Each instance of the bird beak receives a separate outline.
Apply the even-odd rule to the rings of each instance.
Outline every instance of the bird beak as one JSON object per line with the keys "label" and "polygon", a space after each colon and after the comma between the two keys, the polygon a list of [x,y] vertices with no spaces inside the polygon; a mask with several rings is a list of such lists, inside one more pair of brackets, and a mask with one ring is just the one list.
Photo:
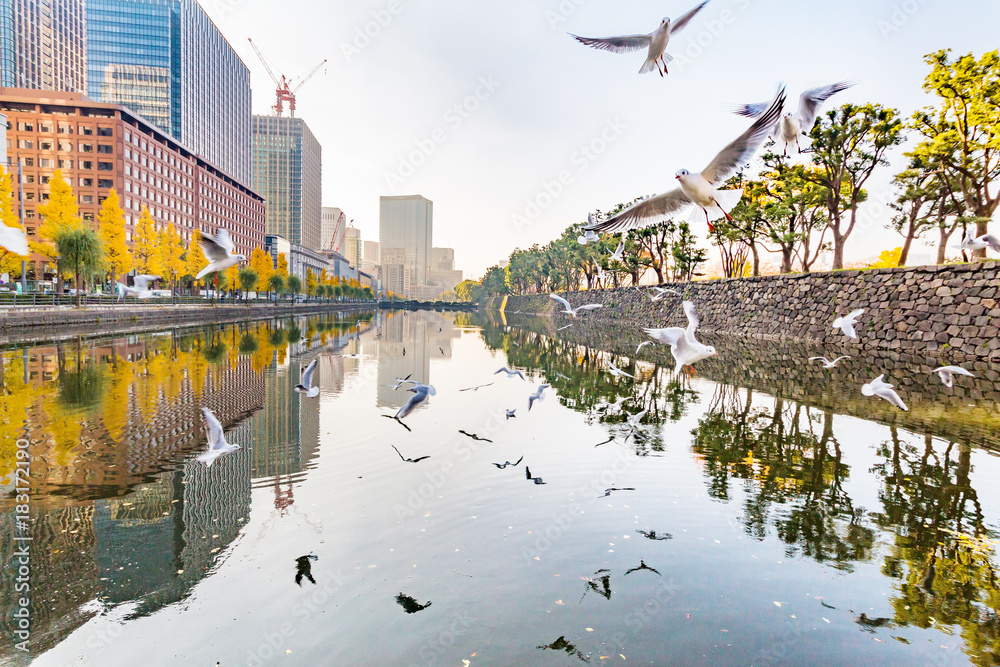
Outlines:
{"label": "bird beak", "polygon": [[680,180],[680,175],[675,175],[675,179],[678,180]]}

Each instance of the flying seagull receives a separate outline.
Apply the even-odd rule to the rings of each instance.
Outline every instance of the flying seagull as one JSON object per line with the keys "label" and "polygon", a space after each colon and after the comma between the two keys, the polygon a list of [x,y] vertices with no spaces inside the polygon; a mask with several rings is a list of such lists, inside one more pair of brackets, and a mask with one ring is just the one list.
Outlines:
{"label": "flying seagull", "polygon": [[602,496],[598,496],[598,498],[604,497],[608,497],[614,491],[636,490],[634,487],[611,487],[606,489],[605,488],[605,492]]}
{"label": "flying seagull", "polygon": [[862,394],[866,396],[875,396],[885,400],[904,411],[908,411],[908,408],[893,388],[894,386],[883,381],[884,374],[874,379],[869,383],[862,386]]}
{"label": "flying seagull", "polygon": [[505,412],[506,416],[506,420],[509,420],[511,418],[516,418],[515,411],[516,413],[516,409],[506,409]]}
{"label": "flying seagull", "polygon": [[836,358],[832,361],[828,360],[825,356],[810,357],[807,361],[821,360],[825,369],[832,369],[836,366],[838,362],[844,359],[849,359],[849,356],[841,356]]}
{"label": "flying seagull", "polygon": [[145,299],[152,298],[154,295],[151,290],[141,290],[128,286],[123,283],[117,282],[119,297],[118,301],[120,302],[125,298],[129,296],[140,299]]}
{"label": "flying seagull", "polygon": [[840,329],[848,338],[857,339],[858,337],[855,331],[855,326],[857,318],[861,316],[866,311],[863,309],[858,309],[851,312],[846,316],[837,318],[833,321],[832,326],[835,330]]}
{"label": "flying seagull", "polygon": [[652,33],[600,38],[590,38],[569,34],[583,44],[594,48],[615,53],[626,53],[647,48],[647,58],[638,73],[649,73],[655,68],[662,77],[667,73],[667,65],[673,58],[665,50],[673,34],[679,31],[709,2],[705,0],[672,22],[669,18],[664,18],[661,23]]}
{"label": "flying seagull", "polygon": [[624,235],[619,244],[614,252],[609,256],[611,260],[614,260],[620,263],[623,263],[623,254],[625,247],[626,242],[624,237]]}
{"label": "flying seagull", "polygon": [[562,327],[557,328],[556,332],[557,331],[561,331],[568,328],[572,326],[572,323],[568,323],[570,324],[567,324]]}
{"label": "flying seagull", "polygon": [[[775,141],[783,144],[783,155],[787,156],[788,146],[794,143],[798,152],[802,152],[799,142],[799,137],[803,135],[808,136],[815,124],[821,104],[834,95],[854,85],[851,81],[842,81],[836,83],[807,90],[801,94],[797,111],[793,115],[790,111],[776,121],[769,133]],[[767,110],[769,102],[741,105],[734,111],[739,115],[752,118],[757,118]]]}
{"label": "flying seagull", "polygon": [[396,390],[404,383],[409,381],[409,380],[412,375],[412,373],[403,378],[396,378],[395,384],[387,385],[383,385],[383,386],[392,388]]}
{"label": "flying seagull", "polygon": [[22,256],[26,256],[30,254],[27,236],[21,226],[15,227],[0,224],[0,247],[16,255]]}
{"label": "flying seagull", "polygon": [[596,272],[595,277],[598,279],[603,280],[606,272],[597,261],[596,258],[592,260],[596,268]]}
{"label": "flying seagull", "polygon": [[311,398],[319,395],[320,391],[319,387],[312,386],[312,376],[317,363],[317,359],[313,359],[302,373],[300,383],[295,386],[294,390],[299,393]]}
{"label": "flying seagull", "polygon": [[504,469],[509,466],[514,467],[520,464],[523,459],[523,455],[516,462],[512,463],[506,460],[503,464],[495,463],[491,463],[499,469]]}
{"label": "flying seagull", "polygon": [[637,355],[638,353],[644,346],[656,344],[656,341],[650,340],[646,341],[644,341],[640,343],[637,347],[636,351]]}
{"label": "flying seagull", "polygon": [[461,391],[478,391],[479,388],[490,386],[495,383],[492,382],[487,384],[474,386],[458,390]]}
{"label": "flying seagull", "polygon": [[511,370],[505,366],[497,370],[494,374],[506,373],[508,378],[519,377],[523,380],[526,379],[523,372],[519,369]]}
{"label": "flying seagull", "polygon": [[311,565],[312,561],[318,560],[318,556],[311,554],[296,558],[296,570],[295,583],[300,586],[304,577],[312,583],[317,584],[311,572]]}
{"label": "flying seagull", "polygon": [[958,366],[945,366],[934,369],[933,372],[938,374],[945,387],[952,388],[955,374],[975,378],[975,375],[963,368]]}
{"label": "flying seagull", "polygon": [[684,365],[691,365],[696,362],[717,354],[715,347],[703,345],[695,339],[695,333],[699,325],[699,321],[693,303],[685,300],[682,305],[688,320],[687,328],[674,327],[658,329],[646,328],[642,329],[655,341],[670,346],[672,354],[676,360],[675,372],[679,371]]}
{"label": "flying seagull", "polygon": [[574,309],[567,300],[553,293],[549,295],[551,299],[555,300],[564,306],[564,311],[557,311],[564,313],[573,317],[577,317],[578,313],[601,308],[603,304],[590,304],[582,305]]}
{"label": "flying seagull", "polygon": [[417,384],[408,390],[414,393],[407,403],[398,410],[394,418],[399,420],[407,416],[419,404],[427,400],[428,396],[432,396],[437,393],[431,385]]}
{"label": "flying seagull", "polygon": [[961,244],[956,247],[962,250],[974,251],[989,248],[996,252],[1000,252],[1000,239],[992,235],[988,234],[983,235],[977,238],[972,237],[971,234],[966,234]]}
{"label": "flying seagull", "polygon": [[427,455],[416,458],[405,458],[398,449],[395,445],[391,445],[396,451],[400,458],[405,462],[413,463],[417,463],[425,459],[430,458],[430,455]]}
{"label": "flying seagull", "polygon": [[200,244],[203,254],[210,263],[196,275],[195,279],[199,280],[210,273],[223,271],[248,259],[243,255],[235,253],[235,246],[227,229],[219,228],[215,237],[202,236]]}
{"label": "flying seagull", "polygon": [[542,400],[544,390],[551,386],[548,384],[540,384],[535,393],[529,396],[529,404],[528,410],[530,411],[533,404],[536,400]]}
{"label": "flying seagull", "polygon": [[[576,239],[580,245],[586,245],[591,242],[595,242],[599,240],[599,235],[592,231],[588,231],[585,227],[583,234]],[[592,213],[588,213],[588,220],[587,227],[594,225]]]}
{"label": "flying seagull", "polygon": [[752,158],[764,141],[780,115],[786,98],[783,86],[770,105],[745,132],[718,153],[708,166],[699,173],[692,173],[684,168],[675,173],[679,187],[641,201],[591,228],[598,232],[615,232],[639,227],[669,218],[674,212],[690,207],[689,221],[697,221],[699,208],[703,212],[710,232],[715,230],[710,221],[722,217],[732,220],[728,212],[742,199],[742,189],[730,190],[717,190],[727,177]]}
{"label": "flying seagull", "polygon": [[240,448],[239,445],[227,443],[224,434],[223,427],[211,410],[208,408],[203,407],[202,412],[205,422],[208,446],[208,450],[204,453],[198,456],[197,460],[206,464],[206,467],[211,467],[212,463],[219,457]]}
{"label": "flying seagull", "polygon": [[635,379],[634,376],[622,370],[609,361],[608,364],[608,371],[615,377],[623,376]]}

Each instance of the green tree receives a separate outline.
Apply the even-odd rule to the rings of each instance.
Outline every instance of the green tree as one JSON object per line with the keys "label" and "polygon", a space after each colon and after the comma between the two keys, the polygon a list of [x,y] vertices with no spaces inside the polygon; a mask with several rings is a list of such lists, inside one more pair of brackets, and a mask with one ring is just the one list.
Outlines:
{"label": "green tree", "polygon": [[256,289],[259,277],[256,271],[249,267],[241,267],[238,274],[240,287],[244,293],[244,301],[246,301],[249,292]]}
{"label": "green tree", "polygon": [[903,124],[897,110],[874,104],[857,105],[845,104],[839,108],[830,110],[825,117],[820,117],[812,131],[813,148],[812,161],[818,170],[804,172],[803,177],[825,188],[827,199],[826,206],[829,216],[828,224],[833,240],[833,269],[842,269],[845,243],[857,225],[859,204],[867,198],[864,186],[876,168],[888,164],[885,158],[886,152],[903,141]]}
{"label": "green tree", "polygon": [[79,307],[85,280],[101,273],[104,254],[100,239],[94,231],[88,228],[68,226],[58,229],[54,239],[56,248],[62,259],[63,265],[72,273],[77,294],[77,305]]}
{"label": "green tree", "polygon": [[708,254],[705,249],[697,247],[695,235],[691,232],[689,224],[685,221],[680,223],[678,229],[678,237],[672,248],[672,254],[674,262],[674,280],[690,281],[699,275],[698,268],[707,261]]}
{"label": "green tree", "polygon": [[467,279],[457,285],[454,290],[455,295],[458,300],[466,302],[478,302],[483,298],[484,292],[482,286],[478,281]]}
{"label": "green tree", "polygon": [[268,280],[268,286],[269,290],[279,296],[285,289],[285,278],[277,272],[271,274]]}
{"label": "green tree", "polygon": [[488,268],[481,282],[484,293],[491,296],[503,295],[509,293],[509,288],[507,282],[507,273],[506,269],[499,266],[493,266]]}
{"label": "green tree", "polygon": [[297,276],[293,274],[287,277],[286,282],[288,292],[295,296],[297,296],[301,292],[302,286],[302,280]]}
{"label": "green tree", "polygon": [[121,207],[119,197],[113,188],[102,204],[98,216],[100,238],[105,251],[105,271],[110,273],[110,278],[113,286],[119,275],[123,275],[131,269],[133,261],[126,242],[124,211]]}

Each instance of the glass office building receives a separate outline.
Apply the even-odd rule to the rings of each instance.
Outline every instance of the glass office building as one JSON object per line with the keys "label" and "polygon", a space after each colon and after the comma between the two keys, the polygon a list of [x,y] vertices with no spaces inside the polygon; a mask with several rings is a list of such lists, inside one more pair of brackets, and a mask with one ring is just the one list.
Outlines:
{"label": "glass office building", "polygon": [[246,183],[250,178],[250,135],[251,95],[248,69],[196,0],[88,0],[86,4],[87,95],[98,101],[125,105],[237,180]]}
{"label": "glass office building", "polygon": [[281,236],[293,243],[314,250],[320,250],[322,233],[321,146],[303,120],[299,118],[253,115],[252,120],[252,155],[253,165],[252,188],[264,197],[266,204],[266,233]]}
{"label": "glass office building", "polygon": [[87,87],[85,17],[84,0],[0,0],[0,86],[5,87],[74,92],[85,92]]}

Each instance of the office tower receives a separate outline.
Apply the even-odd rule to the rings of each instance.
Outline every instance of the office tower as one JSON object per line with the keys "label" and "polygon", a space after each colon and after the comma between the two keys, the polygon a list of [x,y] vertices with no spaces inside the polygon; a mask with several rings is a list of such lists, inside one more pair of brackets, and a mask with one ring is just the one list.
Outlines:
{"label": "office tower", "polygon": [[196,0],[86,0],[87,92],[96,101],[125,105],[213,165],[242,183],[250,180],[250,145],[251,90],[248,69]]}
{"label": "office tower", "polygon": [[85,17],[85,0],[0,0],[0,86],[7,87],[86,93],[87,85]]}
{"label": "office tower", "polygon": [[252,187],[266,199],[267,233],[282,236],[290,242],[301,245],[311,250],[322,250],[322,167],[322,148],[302,118],[253,115],[252,120]]}
{"label": "office tower", "polygon": [[325,252],[331,251],[344,255],[346,243],[347,217],[339,207],[322,207],[321,250]]}
{"label": "office tower", "polygon": [[356,269],[360,267],[362,256],[362,242],[360,234],[360,230],[352,226],[347,226],[346,233],[345,250],[344,255],[348,261],[351,267]]}
{"label": "office tower", "polygon": [[410,275],[410,282],[416,285],[426,285],[430,268],[433,224],[433,202],[419,195],[380,197],[380,224],[379,247],[383,265],[387,251],[402,249]]}

